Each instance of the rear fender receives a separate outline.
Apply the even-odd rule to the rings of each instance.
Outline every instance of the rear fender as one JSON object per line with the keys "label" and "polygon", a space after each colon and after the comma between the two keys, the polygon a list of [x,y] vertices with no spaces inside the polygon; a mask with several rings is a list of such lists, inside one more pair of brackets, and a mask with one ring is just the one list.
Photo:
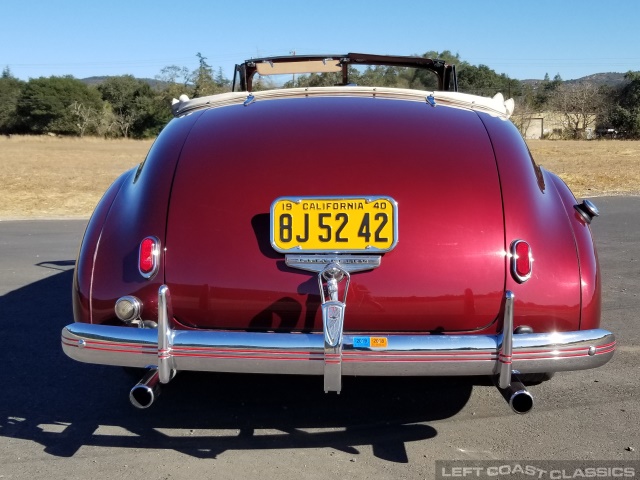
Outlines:
{"label": "rear fender", "polygon": [[510,247],[515,240],[524,240],[530,244],[534,262],[530,278],[523,282],[517,280],[507,271],[505,288],[515,294],[514,316],[514,326],[530,326],[535,332],[556,331],[571,331],[580,329],[581,305],[580,269],[572,219],[568,219],[565,206],[559,197],[553,180],[534,161],[522,137],[511,122],[484,114],[479,114],[484,123],[493,145],[502,189],[505,229],[505,254],[509,257]]}
{"label": "rear fender", "polygon": [[578,212],[575,208],[578,202],[568,187],[561,178],[550,172],[545,171],[545,177],[549,183],[553,184],[564,206],[574,234],[580,270],[581,298],[581,310],[580,329],[585,330],[598,328],[600,324],[601,312],[601,278],[597,253],[590,226]]}
{"label": "rear fender", "polygon": [[[118,190],[113,192],[108,199],[109,208],[101,203],[98,207],[99,213],[94,233],[83,241],[83,262],[87,262],[89,274],[85,272],[77,277],[78,291],[82,292],[81,302],[84,307],[75,320],[94,323],[119,323],[114,314],[115,301],[122,296],[131,295],[138,297],[143,303],[142,315],[146,318],[157,317],[157,290],[164,282],[164,253],[167,213],[174,176],[183,145],[190,131],[202,112],[196,112],[190,115],[172,120],[156,139],[145,160],[136,171],[129,172],[121,181]],[[142,277],[138,269],[138,258],[141,240],[149,236],[155,236],[160,242],[161,253],[158,272],[151,278]]]}
{"label": "rear fender", "polygon": [[90,287],[92,279],[95,256],[104,224],[113,203],[121,188],[134,173],[135,169],[126,172],[116,179],[105,193],[97,205],[91,217],[85,230],[78,254],[75,267],[72,294],[72,302],[75,322],[91,322],[90,295]]}

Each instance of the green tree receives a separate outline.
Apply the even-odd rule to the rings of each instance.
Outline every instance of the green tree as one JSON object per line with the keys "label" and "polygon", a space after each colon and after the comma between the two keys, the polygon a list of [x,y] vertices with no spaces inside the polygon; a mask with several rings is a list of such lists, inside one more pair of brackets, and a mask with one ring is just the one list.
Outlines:
{"label": "green tree", "polygon": [[[520,95],[522,89],[520,81],[509,78],[506,74],[499,74],[485,65],[474,66],[460,59],[459,55],[446,50],[441,52],[431,51],[424,53],[422,57],[442,61],[456,66],[459,89],[464,92],[486,96],[493,96],[498,92],[502,93],[508,98]],[[426,90],[434,90],[438,88],[437,78],[434,73],[424,69],[409,68],[388,66],[369,66],[363,69],[350,67],[349,74],[350,82],[360,85],[369,86],[380,86]],[[301,87],[328,86],[342,83],[341,73],[316,74],[302,75],[292,81],[285,82],[284,87]]]}
{"label": "green tree", "polygon": [[[111,118],[111,124],[116,127],[110,130],[111,134],[127,137],[141,138],[157,134],[166,121],[166,112],[162,112],[159,106],[158,95],[151,88],[147,82],[137,79],[130,75],[110,77],[97,87],[104,101],[108,102],[111,107],[109,114]],[[169,110],[168,104],[165,110]]]}
{"label": "green tree", "polygon": [[[432,72],[426,70],[406,68],[408,69],[402,69],[399,73],[400,78],[399,87],[424,90],[436,90],[438,86],[436,75]],[[424,58],[436,60],[443,60],[445,63],[456,66],[457,71],[469,64],[461,60],[458,53],[454,54],[450,50],[439,51],[428,51],[421,55]]]}
{"label": "green tree", "polygon": [[172,65],[163,68],[160,73],[156,78],[159,82],[155,95],[153,105],[150,105],[156,123],[155,126],[146,129],[145,136],[154,131],[159,132],[162,126],[169,122],[172,117],[171,106],[173,99],[177,99],[184,94],[189,97],[193,97],[193,86],[190,82],[192,77],[191,73],[188,68]]}
{"label": "green tree", "polygon": [[[276,83],[273,77],[256,75],[253,79],[252,88],[253,92],[260,91],[270,90],[278,88]],[[290,82],[286,82],[283,88],[292,88],[294,85]],[[299,79],[296,79],[296,87],[297,85],[297,80]]]}
{"label": "green tree", "polygon": [[561,116],[564,132],[569,138],[576,139],[585,138],[585,132],[595,125],[598,116],[604,107],[603,96],[598,88],[594,85],[590,83],[578,83],[576,84],[564,84],[554,89],[550,96],[549,103],[550,108]]}
{"label": "green tree", "polygon": [[199,62],[198,68],[192,73],[192,79],[194,87],[193,96],[198,97],[210,95],[217,93],[219,93],[220,89],[214,80],[213,70],[211,66],[206,62],[206,58],[199,51],[197,55]]}
{"label": "green tree", "polygon": [[485,65],[474,66],[467,64],[457,70],[458,85],[460,91],[473,94],[492,97],[497,93],[501,93],[507,98],[519,95],[521,91],[521,85],[519,81],[511,79],[506,74],[498,74],[492,69]]}
{"label": "green tree", "polygon": [[128,137],[133,126],[141,114],[136,104],[136,100],[140,95],[139,89],[143,88],[141,83],[131,75],[123,75],[125,76],[109,77],[103,82],[98,87],[103,99],[111,105],[113,116],[113,122],[116,127],[116,131],[122,136],[126,138]]}
{"label": "green tree", "polygon": [[619,131],[623,135],[628,138],[640,138],[640,71],[633,72],[629,71],[625,76],[627,82],[619,91],[615,96],[616,104],[611,110],[606,120],[609,125]]}
{"label": "green tree", "polygon": [[354,67],[350,71],[350,82],[356,84],[366,86],[399,87],[403,86],[400,73],[407,69],[390,66],[381,66],[368,66],[364,71],[358,72]]}
{"label": "green tree", "polygon": [[231,85],[231,80],[225,76],[223,72],[222,67],[219,67],[217,72],[214,78],[214,82],[219,89],[226,91],[230,91]]}
{"label": "green tree", "polygon": [[445,50],[441,52],[430,50],[421,55],[423,58],[427,58],[443,60],[448,64],[452,65],[463,66],[469,64],[465,61],[463,61],[458,53],[455,54],[448,50]]}
{"label": "green tree", "polygon": [[225,76],[220,66],[214,76],[212,67],[207,63],[206,58],[201,53],[197,53],[198,68],[191,73],[187,67],[181,67],[174,65],[164,67],[156,78],[162,84],[159,91],[162,96],[167,99],[169,106],[172,98],[179,98],[180,95],[185,94],[191,98],[230,91],[231,87],[231,81]]}
{"label": "green tree", "polygon": [[[316,73],[297,75],[295,80],[290,80],[284,83],[283,88],[289,88],[314,87],[319,87],[332,86],[342,82],[342,75],[339,73],[332,72],[328,73]],[[264,89],[268,85],[274,85],[273,81],[265,83],[265,78],[268,80],[270,77],[261,77],[256,75],[254,79],[254,90],[257,91]]]}
{"label": "green tree", "polygon": [[165,125],[172,119],[172,114],[170,106],[170,102],[166,102],[162,92],[154,92],[154,96],[148,96],[140,97],[137,101],[137,107],[144,113],[136,123],[134,133],[136,137],[145,138],[149,138],[157,136]]}
{"label": "green tree", "polygon": [[5,134],[9,134],[13,132],[15,128],[16,114],[16,109],[24,83],[12,75],[8,66],[3,71],[0,77],[0,133]]}
{"label": "green tree", "polygon": [[176,65],[173,65],[162,68],[160,74],[155,77],[161,84],[161,93],[167,100],[170,103],[173,98],[179,98],[180,95],[185,94],[189,96],[193,96],[193,86],[191,82],[192,75],[186,67],[180,67]]}
{"label": "green tree", "polygon": [[71,76],[58,77],[54,76],[47,78],[30,79],[23,88],[16,109],[17,120],[22,131],[29,133],[79,134],[80,130],[74,108],[80,104],[87,109],[101,110],[101,102],[100,95],[97,91]]}
{"label": "green tree", "polygon": [[74,117],[76,126],[80,137],[83,137],[88,130],[97,124],[99,115],[98,110],[92,107],[88,107],[81,102],[75,101],[70,108]]}
{"label": "green tree", "polygon": [[212,68],[201,53],[197,53],[198,68],[192,72],[186,67],[182,67],[175,65],[164,67],[156,78],[159,82],[152,99],[146,96],[138,102],[138,106],[148,114],[145,118],[138,121],[136,125],[136,133],[144,137],[157,134],[166,123],[172,119],[171,104],[173,99],[177,99],[184,94],[191,98],[225,92],[231,90],[231,82],[224,74],[220,66],[214,76]]}
{"label": "green tree", "polygon": [[542,111],[548,108],[550,100],[554,93],[563,83],[563,81],[559,73],[554,76],[553,80],[550,80],[549,74],[545,73],[543,81],[535,87],[535,94],[531,99],[534,110]]}

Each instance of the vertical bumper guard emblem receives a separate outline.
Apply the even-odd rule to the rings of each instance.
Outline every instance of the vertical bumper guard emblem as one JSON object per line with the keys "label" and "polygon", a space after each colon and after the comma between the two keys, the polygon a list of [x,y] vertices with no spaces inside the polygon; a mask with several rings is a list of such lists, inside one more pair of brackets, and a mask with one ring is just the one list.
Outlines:
{"label": "vertical bumper guard emblem", "polygon": [[[318,278],[321,300],[324,340],[324,392],[334,391],[339,393],[341,389],[342,365],[342,347],[344,320],[347,294],[350,281],[350,274],[337,263],[330,263],[318,274]],[[344,279],[346,279],[343,296],[343,301],[339,300],[338,284]],[[329,298],[325,294],[325,280],[326,282],[326,291]]]}

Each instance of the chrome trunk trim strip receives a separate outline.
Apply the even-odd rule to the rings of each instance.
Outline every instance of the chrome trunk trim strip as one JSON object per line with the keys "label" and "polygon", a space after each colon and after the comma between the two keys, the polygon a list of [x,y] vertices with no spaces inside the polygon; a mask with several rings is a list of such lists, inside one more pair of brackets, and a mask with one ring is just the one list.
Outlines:
{"label": "chrome trunk trim strip", "polygon": [[[324,97],[358,97],[382,99],[390,99],[420,102],[429,105],[425,100],[425,95],[433,97],[434,102],[440,105],[486,112],[491,115],[503,118],[509,118],[513,112],[513,100],[505,101],[501,94],[491,98],[457,92],[439,91],[427,92],[423,90],[418,90],[383,87],[345,86],[334,86],[332,87],[305,87],[251,92],[254,101],[260,101],[295,98]],[[249,92],[229,92],[225,93],[191,99],[182,95],[172,103],[172,112],[176,118],[198,109],[207,108],[217,108],[238,105],[244,105],[248,98]]]}

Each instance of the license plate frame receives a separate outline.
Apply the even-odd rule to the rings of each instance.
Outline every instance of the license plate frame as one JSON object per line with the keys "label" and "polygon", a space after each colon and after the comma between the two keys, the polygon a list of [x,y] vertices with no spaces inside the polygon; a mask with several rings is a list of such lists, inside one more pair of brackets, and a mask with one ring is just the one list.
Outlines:
{"label": "license plate frame", "polygon": [[392,251],[398,243],[398,204],[392,197],[383,195],[369,196],[322,196],[278,197],[272,204],[270,210],[270,239],[272,247],[278,252],[285,253],[381,253]]}

